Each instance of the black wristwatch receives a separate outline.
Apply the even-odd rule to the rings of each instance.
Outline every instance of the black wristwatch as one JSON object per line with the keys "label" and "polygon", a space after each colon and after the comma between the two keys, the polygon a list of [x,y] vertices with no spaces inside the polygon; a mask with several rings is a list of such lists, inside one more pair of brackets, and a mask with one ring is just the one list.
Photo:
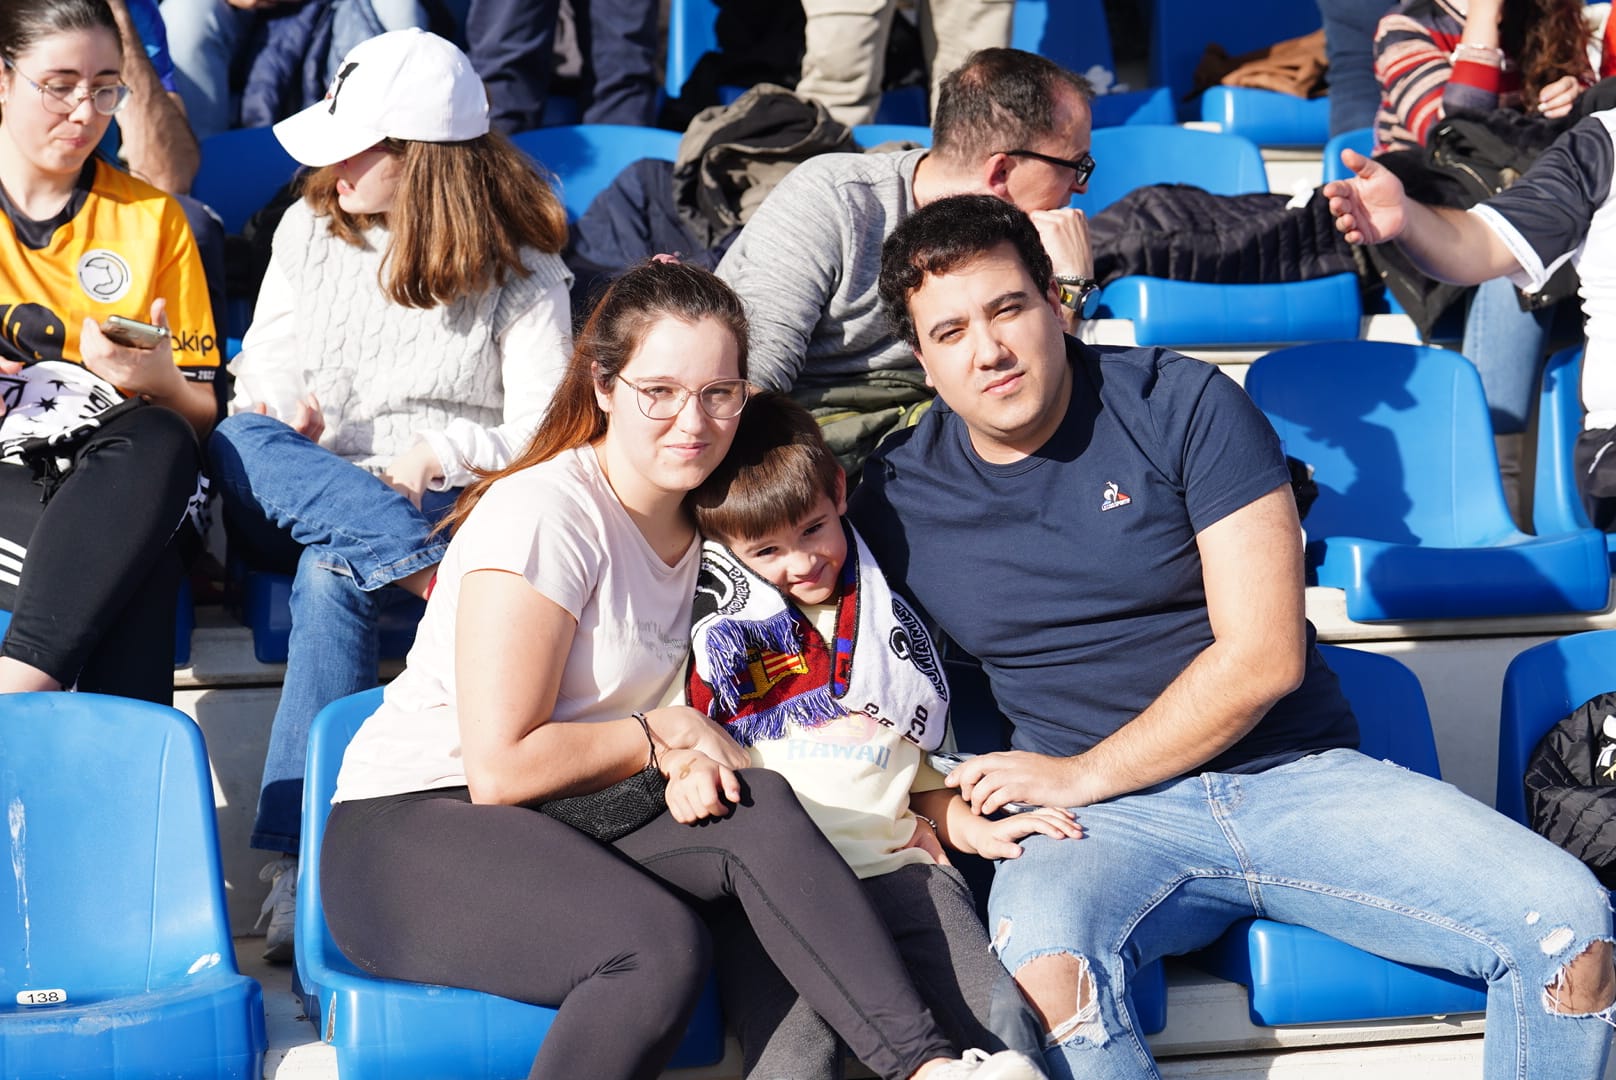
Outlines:
{"label": "black wristwatch", "polygon": [[1093,305],[1089,302],[1096,297],[1100,290],[1100,285],[1095,279],[1073,275],[1056,274],[1053,279],[1060,287],[1060,303],[1079,317],[1087,318],[1091,316]]}

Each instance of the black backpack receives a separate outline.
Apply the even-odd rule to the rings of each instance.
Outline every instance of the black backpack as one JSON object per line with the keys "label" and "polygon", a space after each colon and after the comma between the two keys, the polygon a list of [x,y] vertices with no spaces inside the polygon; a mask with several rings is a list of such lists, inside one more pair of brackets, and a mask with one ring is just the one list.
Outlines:
{"label": "black backpack", "polygon": [[1616,887],[1616,737],[1604,733],[1608,720],[1611,732],[1616,733],[1616,693],[1605,693],[1585,702],[1548,732],[1529,757],[1524,776],[1528,822],[1534,830],[1581,860],[1607,888]]}

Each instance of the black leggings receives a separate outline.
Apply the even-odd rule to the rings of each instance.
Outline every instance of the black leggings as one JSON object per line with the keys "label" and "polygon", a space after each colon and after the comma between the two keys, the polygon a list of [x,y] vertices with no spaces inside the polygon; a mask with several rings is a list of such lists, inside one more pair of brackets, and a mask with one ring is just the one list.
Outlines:
{"label": "black leggings", "polygon": [[324,911],[335,942],[355,964],[380,976],[470,988],[530,1003],[561,1006],[529,1073],[532,1078],[655,1078],[680,1042],[710,965],[711,940],[692,903],[736,899],[775,964],[868,1066],[884,1077],[907,1077],[926,1061],[954,1053],[916,993],[888,934],[849,868],[804,813],[786,782],[774,772],[741,770],[747,796],[728,818],[683,826],[665,814],[609,847],[527,808],[472,805],[464,788],[341,803],[332,808],[321,863]]}
{"label": "black leggings", "polygon": [[37,481],[30,467],[0,463],[0,608],[13,614],[0,654],[37,667],[65,686],[170,704],[172,700],[176,594],[185,564],[181,554],[194,552],[200,537],[186,518],[197,489],[201,460],[196,436],[185,418],[163,407],[140,406],[116,416],[72,450],[70,470],[54,489]]}

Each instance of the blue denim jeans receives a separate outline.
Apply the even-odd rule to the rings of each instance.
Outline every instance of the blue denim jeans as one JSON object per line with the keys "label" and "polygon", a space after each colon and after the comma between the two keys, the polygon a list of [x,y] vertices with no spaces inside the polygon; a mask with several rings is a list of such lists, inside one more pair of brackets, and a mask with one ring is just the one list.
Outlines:
{"label": "blue denim jeans", "polygon": [[1392,0],[1316,0],[1322,18],[1329,69],[1330,129],[1331,136],[1373,125],[1381,100],[1381,90],[1374,71],[1373,41],[1379,20],[1392,5]]}
{"label": "blue denim jeans", "polygon": [[1555,1014],[1545,998],[1563,968],[1594,942],[1611,938],[1609,895],[1574,857],[1445,783],[1345,750],[1332,750],[1251,775],[1204,773],[1079,810],[1088,835],[1078,841],[1028,837],[1021,858],[999,862],[989,904],[989,928],[1002,961],[1013,973],[1030,961],[1052,953],[1078,956],[1098,987],[1090,1005],[1056,1026],[1044,1053],[1050,1077],[1105,1080],[1159,1076],[1127,1003],[1127,986],[1137,970],[1158,957],[1192,951],[1211,942],[1234,920],[1254,915],[1315,928],[1350,944],[1399,961],[1462,973],[1488,982],[1484,1075],[1490,1080],[1602,1076],[1610,1045],[1610,1013],[1578,1016]]}
{"label": "blue denim jeans", "polygon": [[1531,313],[1520,309],[1515,288],[1506,278],[1496,278],[1478,285],[1467,312],[1461,351],[1479,370],[1496,435],[1513,434],[1525,431],[1544,362],[1554,315],[1553,307]]}
{"label": "blue denim jeans", "polygon": [[388,584],[441,561],[448,538],[429,535],[433,526],[459,492],[426,492],[422,511],[376,477],[325,450],[278,420],[255,414],[237,414],[218,425],[208,444],[208,457],[233,543],[244,546],[250,562],[267,569],[295,571],[290,605],[292,621],[287,668],[267,751],[252,845],[267,851],[298,851],[306,740],[314,716],[334,699],[377,685],[380,614],[392,605],[421,605],[418,597]]}
{"label": "blue denim jeans", "polygon": [[[233,127],[236,119],[231,90],[231,70],[239,52],[247,47],[259,19],[257,12],[233,7],[224,0],[161,0],[160,7],[167,35],[177,88],[186,106],[186,113],[198,141]],[[369,34],[427,25],[426,13],[415,0],[371,0],[365,13],[373,24]],[[329,65],[338,63],[347,47],[334,44],[337,55],[328,58]]]}

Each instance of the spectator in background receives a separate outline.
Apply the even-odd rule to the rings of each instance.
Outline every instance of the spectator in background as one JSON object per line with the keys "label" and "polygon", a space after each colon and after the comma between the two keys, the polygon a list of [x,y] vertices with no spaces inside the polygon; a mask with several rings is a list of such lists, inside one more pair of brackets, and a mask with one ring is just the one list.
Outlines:
{"label": "spectator in background", "polygon": [[[211,384],[220,360],[200,262],[183,214],[170,197],[94,156],[96,145],[128,97],[121,30],[105,0],[6,0],[0,11],[0,218],[0,480],[0,608],[13,613],[0,653],[0,693],[70,688],[168,702],[172,698],[175,603],[185,559],[200,548],[199,439],[208,436],[217,414]],[[121,316],[173,328],[136,347],[115,342],[100,330],[108,316]]]}
{"label": "spectator in background", "polygon": [[343,55],[351,45],[385,31],[428,26],[428,13],[417,0],[161,0],[161,11],[168,31],[170,52],[193,131],[203,140],[235,125],[236,110],[232,98],[232,69],[254,40],[255,32],[267,17],[296,9],[306,3],[330,3],[341,8],[343,22],[333,22],[330,51],[333,56]]}
{"label": "spectator in background", "polygon": [[1373,44],[1377,25],[1393,0],[1316,0],[1323,22],[1326,39],[1330,112],[1330,132],[1332,136],[1371,126],[1375,120],[1380,101],[1380,90],[1374,71]]}
{"label": "spectator in background", "polygon": [[[880,103],[888,39],[898,0],[802,0],[806,17],[805,48],[797,93],[824,103],[835,119],[849,126],[873,122]],[[919,27],[925,59],[930,76],[932,114],[935,119],[943,80],[976,50],[1009,45],[1014,4],[1009,0],[918,0]]]}
{"label": "spectator in background", "polygon": [[200,147],[186,116],[183,100],[179,95],[167,43],[166,30],[156,0],[108,0],[119,27],[124,53],[123,81],[130,87],[130,98],[116,119],[121,138],[120,153],[132,174],[173,196],[188,193],[200,164]]}
{"label": "spectator in background", "polygon": [[[1487,114],[1499,109],[1516,110],[1554,120],[1567,117],[1595,76],[1588,52],[1591,35],[1582,0],[1405,0],[1381,19],[1375,41],[1375,69],[1384,97],[1376,122],[1376,152],[1422,149],[1439,121],[1449,113]],[[1547,354],[1555,309],[1522,310],[1514,284],[1502,277],[1483,281],[1473,292],[1466,312],[1461,351],[1479,370],[1491,415],[1501,472],[1512,512],[1524,526],[1520,476],[1525,431],[1541,368]]]}
{"label": "spectator in background", "polygon": [[1090,89],[1086,80],[1033,53],[999,48],[978,51],[943,82],[933,129],[934,147],[889,154],[822,154],[794,167],[754,213],[716,270],[747,302],[752,330],[752,380],[766,389],[786,390],[818,416],[851,412],[851,418],[826,427],[827,439],[851,475],[878,438],[931,398],[910,348],[893,335],[876,292],[884,237],[917,208],[948,194],[994,194],[1031,214],[1066,292],[1070,320],[1092,286],[1093,262],[1084,214],[1067,206],[1072,194],[1083,191],[1095,164],[1090,154]]}
{"label": "spectator in background", "polygon": [[[491,123],[495,129],[510,134],[540,127],[554,72],[554,52],[560,0],[471,0],[466,22],[468,53],[491,98]],[[658,6],[656,0],[573,0],[572,7],[583,64],[584,100],[581,119],[585,122],[650,126],[655,120],[661,78],[656,66]]]}
{"label": "spectator in background", "polygon": [[523,446],[543,415],[571,351],[570,276],[558,255],[566,236],[564,209],[526,157],[488,127],[486,93],[465,56],[445,39],[414,29],[377,36],[349,52],[327,99],[274,127],[291,157],[315,170],[275,231],[273,254],[240,355],[233,361],[240,412],[221,423],[207,449],[233,542],[258,566],[294,573],[288,666],[270,735],[252,844],[279,855],[263,872],[272,883],[266,958],[291,960],[306,737],[314,716],[330,701],[377,684],[381,613],[424,595],[447,543],[433,525],[475,471],[501,468]]}

